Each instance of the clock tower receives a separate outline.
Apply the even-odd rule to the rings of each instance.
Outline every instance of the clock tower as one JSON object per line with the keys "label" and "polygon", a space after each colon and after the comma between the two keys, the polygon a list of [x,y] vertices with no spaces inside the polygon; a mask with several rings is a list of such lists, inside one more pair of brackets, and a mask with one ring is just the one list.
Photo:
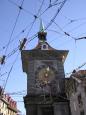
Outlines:
{"label": "clock tower", "polygon": [[21,56],[22,60],[23,70],[27,75],[27,94],[24,98],[24,102],[26,110],[26,115],[70,115],[69,106],[69,102],[66,97],[65,90],[65,83],[64,66],[64,62],[68,53],[68,51],[66,50],[57,50],[51,47],[47,42],[46,36],[47,34],[44,30],[44,28],[42,22],[41,22],[40,26],[40,30],[38,33],[38,44],[34,49],[30,50],[24,50],[21,52]]}

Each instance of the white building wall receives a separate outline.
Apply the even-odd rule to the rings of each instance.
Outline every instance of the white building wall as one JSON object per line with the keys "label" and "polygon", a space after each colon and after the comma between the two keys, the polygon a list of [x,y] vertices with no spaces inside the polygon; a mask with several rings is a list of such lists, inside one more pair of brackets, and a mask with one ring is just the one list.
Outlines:
{"label": "white building wall", "polygon": [[[70,102],[71,114],[74,115],[82,115],[82,114],[79,113],[84,110],[84,114],[83,115],[85,115],[86,115],[86,93],[84,89],[84,87],[81,83],[77,88],[77,92],[73,93],[70,98]],[[79,105],[78,98],[79,94],[80,96],[81,94],[82,106]]]}

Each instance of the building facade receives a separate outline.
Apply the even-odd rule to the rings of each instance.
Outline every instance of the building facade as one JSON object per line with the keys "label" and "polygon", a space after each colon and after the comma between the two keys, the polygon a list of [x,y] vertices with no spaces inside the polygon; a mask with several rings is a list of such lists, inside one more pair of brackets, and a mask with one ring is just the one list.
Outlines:
{"label": "building facade", "polygon": [[86,115],[86,70],[81,70],[79,71],[74,73],[73,76],[76,78],[74,79],[71,77],[66,79],[66,87],[67,85],[66,89],[67,95],[70,101],[70,106],[72,115],[77,115],[75,114],[80,115]]}
{"label": "building facade", "polygon": [[17,115],[18,109],[17,110],[17,105],[16,101],[15,101],[8,95],[4,93],[2,88],[0,86],[0,95],[1,93],[0,100],[0,115]]}
{"label": "building facade", "polygon": [[43,26],[41,24],[41,29],[38,33],[38,37],[39,39],[38,44],[34,49],[30,50],[22,50],[21,54],[23,69],[24,73],[25,71],[27,75],[27,94],[24,98],[24,102],[26,110],[26,115],[63,115],[70,115],[70,112],[69,101],[66,96],[65,89],[65,83],[64,66],[64,62],[68,53],[68,51],[66,50],[57,50],[51,47],[47,42],[46,36],[47,34],[44,30]]}

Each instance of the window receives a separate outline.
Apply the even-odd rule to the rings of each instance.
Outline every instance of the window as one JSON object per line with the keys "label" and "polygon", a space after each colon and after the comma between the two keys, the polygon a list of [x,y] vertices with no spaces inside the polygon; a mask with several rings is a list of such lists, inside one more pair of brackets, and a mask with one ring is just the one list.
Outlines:
{"label": "window", "polygon": [[86,85],[84,88],[85,93],[86,95]]}
{"label": "window", "polygon": [[53,107],[43,107],[42,110],[42,115],[54,115]]}
{"label": "window", "polygon": [[8,115],[9,113],[9,108],[8,110]]}
{"label": "window", "polygon": [[78,97],[78,102],[80,108],[83,104],[81,94],[79,94]]}
{"label": "window", "polygon": [[73,105],[74,103],[74,109],[76,112],[76,103],[74,101]]}
{"label": "window", "polygon": [[46,45],[43,45],[43,49],[46,49]]}
{"label": "window", "polygon": [[80,115],[84,115],[84,110],[82,110],[81,112],[80,110]]}
{"label": "window", "polygon": [[44,50],[48,50],[48,45],[46,44],[42,44],[42,45],[41,49]]}

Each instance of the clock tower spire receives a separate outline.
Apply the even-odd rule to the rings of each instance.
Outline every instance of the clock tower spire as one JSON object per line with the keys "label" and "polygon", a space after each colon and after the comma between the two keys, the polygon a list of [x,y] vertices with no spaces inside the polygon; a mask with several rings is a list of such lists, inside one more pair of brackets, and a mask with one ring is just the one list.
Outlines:
{"label": "clock tower spire", "polygon": [[45,30],[42,20],[40,20],[40,28],[38,34],[39,42],[45,42],[46,40],[47,31],[46,33]]}

